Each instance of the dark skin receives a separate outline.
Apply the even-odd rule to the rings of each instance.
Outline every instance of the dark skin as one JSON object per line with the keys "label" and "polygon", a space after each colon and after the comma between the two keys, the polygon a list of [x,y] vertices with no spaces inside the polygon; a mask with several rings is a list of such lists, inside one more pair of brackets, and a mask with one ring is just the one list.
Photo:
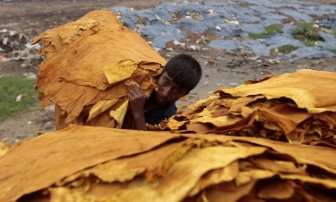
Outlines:
{"label": "dark skin", "polygon": [[130,110],[133,116],[135,123],[135,129],[140,130],[146,130],[146,126],[145,111],[154,109],[162,107],[174,103],[179,99],[184,96],[188,94],[187,90],[180,87],[174,83],[171,77],[169,77],[168,73],[164,72],[160,77],[158,81],[158,91],[153,92],[154,94],[150,99],[146,96],[142,89],[136,86],[129,92],[127,96],[129,100]]}

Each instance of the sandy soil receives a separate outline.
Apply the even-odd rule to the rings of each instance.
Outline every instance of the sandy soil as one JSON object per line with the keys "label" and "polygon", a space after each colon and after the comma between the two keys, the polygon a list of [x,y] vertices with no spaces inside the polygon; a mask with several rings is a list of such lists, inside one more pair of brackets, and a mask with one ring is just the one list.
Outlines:
{"label": "sandy soil", "polygon": [[[336,58],[320,59],[305,59],[292,63],[284,61],[279,64],[273,64],[266,60],[257,60],[252,57],[248,58],[244,53],[236,54],[213,50],[205,51],[193,51],[180,49],[172,51],[162,51],[160,52],[166,59],[179,53],[186,53],[192,55],[199,60],[203,68],[203,77],[197,88],[191,92],[188,98],[178,103],[180,105],[184,105],[197,99],[206,97],[209,91],[215,90],[223,86],[233,86],[244,82],[242,81],[261,78],[267,75],[294,71],[295,69],[310,68],[324,70],[335,71]],[[161,2],[156,0],[139,1],[133,0],[116,0],[94,1],[85,0],[79,1],[66,1],[62,0],[48,1],[49,0],[29,1],[0,1],[0,29],[6,28],[16,30],[25,34],[30,38],[49,28],[57,26],[76,19],[91,10],[103,8],[107,8],[111,6],[130,6],[136,8],[142,8],[151,7]],[[38,108],[21,113],[0,123],[0,138],[10,142],[27,137],[35,135],[38,131],[44,131],[53,130],[53,108],[43,109]],[[24,67],[19,66],[21,62],[11,61],[9,62],[0,62],[0,74],[13,74],[20,75],[29,72],[36,73],[38,66]],[[330,4],[335,4],[335,0],[320,0],[320,2]]]}

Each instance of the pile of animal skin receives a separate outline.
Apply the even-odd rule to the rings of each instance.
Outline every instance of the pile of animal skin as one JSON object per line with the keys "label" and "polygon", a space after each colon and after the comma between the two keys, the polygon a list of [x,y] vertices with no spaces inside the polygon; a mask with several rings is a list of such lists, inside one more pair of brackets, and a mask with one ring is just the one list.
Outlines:
{"label": "pile of animal skin", "polygon": [[128,103],[126,96],[129,90],[138,85],[148,96],[156,87],[157,76],[161,74],[165,61],[140,35],[122,25],[112,12],[104,10],[90,12],[78,20],[53,29],[48,30],[33,39],[34,43],[42,42],[43,46],[40,51],[45,58],[39,67],[37,85],[41,101],[44,106],[52,104],[56,105],[56,128],[60,129],[65,127],[70,123],[118,128],[121,128],[125,119]]}
{"label": "pile of animal skin", "polygon": [[280,75],[275,75],[259,81],[251,81],[245,84],[232,88],[223,88],[216,91],[206,99],[200,100],[190,105],[179,114],[160,124],[160,128],[164,130],[171,130],[175,132],[210,133],[222,134],[238,136],[248,136],[265,138],[280,141],[303,144],[316,145],[327,145],[332,147],[336,147],[336,94],[334,93],[336,85],[336,73],[323,71],[311,70],[306,69]]}
{"label": "pile of animal skin", "polygon": [[10,149],[0,159],[0,201],[14,201],[87,202],[136,201],[140,202],[155,201],[165,202],[190,201],[201,201],[206,202],[227,201],[335,201],[336,185],[336,161],[331,160],[336,157],[336,150],[326,147],[299,145],[278,142],[259,138],[226,136],[222,135],[171,134],[167,132],[152,132],[116,129],[103,127],[81,126],[73,125],[65,129],[55,132],[41,135],[32,139],[24,141]]}

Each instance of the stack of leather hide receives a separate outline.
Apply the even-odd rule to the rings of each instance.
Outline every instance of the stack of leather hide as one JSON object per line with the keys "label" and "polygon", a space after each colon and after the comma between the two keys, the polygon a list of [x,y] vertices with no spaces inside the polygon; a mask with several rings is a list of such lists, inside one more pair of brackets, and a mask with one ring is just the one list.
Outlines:
{"label": "stack of leather hide", "polygon": [[276,76],[272,76],[259,81],[254,81],[232,88],[223,88],[214,92],[210,97],[196,102],[188,106],[182,113],[170,118],[168,122],[162,122],[160,128],[176,132],[211,133],[241,136],[249,136],[258,137],[287,142],[314,145],[328,145],[336,148],[336,73],[323,71],[311,70],[306,70],[299,70],[293,73],[288,73]]}
{"label": "stack of leather hide", "polygon": [[63,130],[42,135],[20,143],[9,150],[0,160],[0,201],[16,201],[87,202],[136,201],[140,202],[155,201],[165,202],[190,201],[228,201],[335,201],[336,183],[336,161],[331,160],[336,157],[336,150],[324,147],[288,144],[259,138],[214,135],[172,134],[165,132],[149,132],[87,126],[71,126]]}
{"label": "stack of leather hide", "polygon": [[165,60],[148,45],[146,41],[135,32],[130,30],[122,25],[112,12],[104,10],[93,11],[76,21],[64,25],[57,28],[48,30],[33,39],[33,43],[42,42],[41,54],[46,57],[39,69],[38,74],[37,87],[40,94],[40,99],[43,105],[56,104],[56,128],[59,129],[66,127],[69,123],[74,123],[82,125],[90,125],[112,127],[120,128],[123,124],[128,105],[128,101],[125,96],[134,85],[139,85],[148,96],[156,86],[156,82],[157,76],[161,74]]}

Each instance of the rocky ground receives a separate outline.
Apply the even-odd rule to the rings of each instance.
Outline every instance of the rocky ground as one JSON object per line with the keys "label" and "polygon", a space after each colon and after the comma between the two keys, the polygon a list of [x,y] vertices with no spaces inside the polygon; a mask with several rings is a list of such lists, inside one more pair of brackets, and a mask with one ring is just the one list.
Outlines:
{"label": "rocky ground", "polygon": [[[165,47],[157,47],[160,45],[154,44],[160,53],[167,59],[179,53],[185,53],[190,54],[199,60],[203,68],[203,77],[197,88],[185,99],[178,103],[184,105],[200,98],[206,97],[209,91],[212,91],[223,86],[234,86],[248,80],[261,78],[267,75],[295,71],[296,69],[309,68],[332,71],[336,71],[335,63],[336,57],[302,58],[282,60],[277,57],[258,55],[244,48],[236,50],[215,49],[208,46],[211,40],[227,40],[231,37],[212,38],[213,34],[209,33],[203,35],[188,33],[188,37],[168,42]],[[63,0],[51,1],[44,0],[34,1],[0,1],[0,33],[3,37],[9,35],[9,31],[20,40],[28,40],[45,30],[60,25],[78,18],[91,10],[102,8],[121,7],[134,8],[134,10],[139,11],[149,8],[156,8],[161,2],[155,0],[143,1],[129,0],[83,1],[67,1]],[[35,135],[39,131],[53,130],[53,108],[41,109],[36,107],[24,112],[18,114],[0,123],[0,138],[10,142],[14,142],[19,139]],[[28,75],[33,76],[36,74],[40,60],[37,56],[36,51],[36,47],[21,47],[23,51],[13,54],[9,51],[2,50],[0,53],[0,75],[8,74],[17,75]],[[336,2],[332,0],[314,1],[322,6],[335,6]],[[198,41],[202,41],[202,35],[207,38],[204,46],[192,43]],[[325,19],[330,17],[330,15],[316,16],[320,20]],[[147,40],[153,42],[155,37],[148,35]],[[248,5],[238,5],[244,8]]]}

